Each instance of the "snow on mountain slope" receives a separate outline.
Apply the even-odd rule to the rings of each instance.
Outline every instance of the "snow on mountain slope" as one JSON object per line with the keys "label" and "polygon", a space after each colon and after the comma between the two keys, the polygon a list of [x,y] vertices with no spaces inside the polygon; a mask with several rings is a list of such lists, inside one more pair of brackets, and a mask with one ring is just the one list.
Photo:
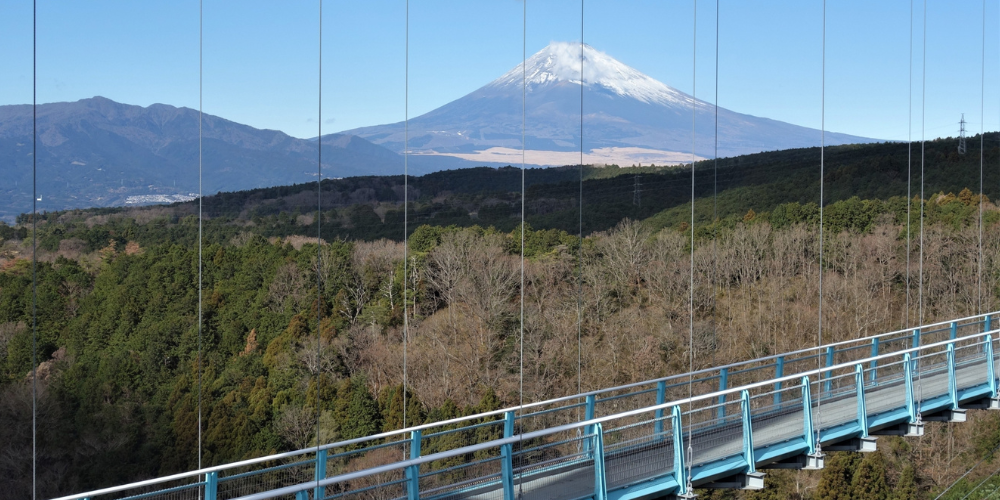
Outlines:
{"label": "snow on mountain slope", "polygon": [[[519,65],[489,84],[485,88],[521,89],[523,82],[530,93],[540,86],[561,82],[568,82],[576,85],[580,84],[581,65],[584,74],[583,80],[585,87],[600,87],[611,91],[619,96],[634,99],[644,103],[691,108],[692,97],[662,83],[586,44],[583,45],[581,64],[581,44],[564,42],[553,42],[526,61],[524,75]],[[698,107],[712,107],[709,103],[696,100]]]}
{"label": "snow on mountain slope", "polygon": [[[522,149],[522,105],[525,147],[529,151],[563,153],[583,150],[587,152],[617,152],[609,161],[626,165],[637,163],[675,163],[692,155],[692,112],[695,125],[695,157],[706,158],[715,154],[715,106],[668,86],[590,46],[555,41],[498,78],[471,93],[409,121],[407,137],[402,122],[343,131],[400,153],[406,148],[421,158],[448,156],[473,161],[497,161],[503,151]],[[724,156],[820,145],[820,130],[718,108],[718,155]],[[827,145],[874,142],[870,139],[827,131]],[[539,162],[560,161],[562,154],[528,154]],[[596,153],[587,157],[607,157]]]}

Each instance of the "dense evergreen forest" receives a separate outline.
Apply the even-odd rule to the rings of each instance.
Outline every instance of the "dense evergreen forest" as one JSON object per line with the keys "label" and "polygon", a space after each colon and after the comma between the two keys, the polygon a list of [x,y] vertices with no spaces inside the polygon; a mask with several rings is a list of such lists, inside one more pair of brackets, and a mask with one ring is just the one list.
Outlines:
{"label": "dense evergreen forest", "polygon": [[[986,197],[979,199],[979,138],[970,139],[968,155],[957,155],[952,139],[927,143],[925,200],[915,183],[907,198],[907,144],[827,147],[824,266],[818,267],[818,149],[792,150],[719,160],[697,163],[696,182],[694,345],[688,345],[690,167],[653,168],[577,167],[526,171],[524,346],[520,341],[521,170],[482,168],[404,179],[398,176],[323,180],[318,205],[316,184],[219,194],[205,199],[202,348],[204,370],[199,381],[197,204],[21,215],[15,225],[0,227],[0,497],[24,498],[30,490],[32,338],[32,238],[38,239],[37,302],[39,495],[52,496],[196,468],[198,392],[201,385],[205,466],[307,446],[316,440],[313,415],[319,413],[323,441],[354,438],[402,426],[402,391],[408,394],[407,424],[426,422],[512,405],[519,400],[519,352],[524,351],[524,401],[541,399],[683,372],[694,349],[696,369],[808,346],[816,341],[819,272],[824,274],[825,341],[845,340],[915,324],[915,308],[907,309],[907,250],[912,264],[923,253],[924,322],[974,314],[980,308],[976,275],[983,266],[983,311],[1000,305],[1000,211],[990,200],[1000,194],[998,134],[985,136]],[[1000,415],[972,411],[968,424],[928,423],[923,439],[880,438],[873,454],[831,453],[824,472],[768,471],[768,488],[760,492],[704,491],[701,498],[930,499],[983,457],[989,460],[944,497],[959,499],[994,468],[992,455],[1000,443]],[[409,325],[408,388],[401,387],[403,312]],[[404,271],[404,189],[409,190],[407,261]],[[923,209],[924,248],[905,237],[917,233]],[[1000,486],[993,479],[970,498],[983,498]],[[983,211],[984,259],[978,249],[980,207]],[[916,264],[909,265],[911,296],[917,288]],[[583,312],[578,350],[578,293]]]}

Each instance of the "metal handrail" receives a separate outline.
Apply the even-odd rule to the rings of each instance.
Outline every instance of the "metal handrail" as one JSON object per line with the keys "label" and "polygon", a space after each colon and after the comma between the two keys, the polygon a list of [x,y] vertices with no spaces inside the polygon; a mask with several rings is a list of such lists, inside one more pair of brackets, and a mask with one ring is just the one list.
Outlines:
{"label": "metal handrail", "polygon": [[[841,346],[892,336],[943,325],[978,319],[979,323],[998,312],[992,312],[893,331],[856,339],[841,341],[779,354],[775,354],[715,367],[607,388],[470,415],[342,441],[225,464],[175,474],[56,498],[52,500],[75,500],[199,476],[225,470],[303,455],[402,435],[431,428],[441,427],[505,414],[509,412],[522,412],[527,409],[585,398],[591,396],[726,370],[735,367],[806,353],[815,352],[812,356],[823,356],[827,350]],[[805,371],[759,383],[763,385],[778,383],[799,378]],[[887,356],[943,344],[937,343],[887,354]],[[743,373],[776,366],[772,364],[739,371]],[[831,371],[843,366],[824,366],[820,371]],[[718,378],[718,374],[693,381],[697,382]],[[927,335],[947,331],[947,328],[923,333]],[[728,390],[713,394],[717,396],[733,393]],[[978,332],[968,337],[983,335],[989,332]],[[944,344],[961,339],[948,339]],[[880,358],[864,359],[869,362]],[[973,325],[968,323],[959,327]],[[847,363],[852,366],[858,362]]]}
{"label": "metal handrail", "polygon": [[897,357],[927,349],[946,346],[959,341],[1000,333],[1000,329],[975,334],[908,349],[799,373],[696,396],[606,416],[558,426],[445,451],[323,479],[240,497],[235,500],[264,500],[318,487],[323,487],[372,475],[398,470],[460,455],[469,454],[509,444],[513,444],[561,432],[574,430],[615,420],[712,399],[777,383],[803,379],[813,375],[820,375],[815,384],[823,382],[823,373],[830,370],[852,368],[864,363]]}

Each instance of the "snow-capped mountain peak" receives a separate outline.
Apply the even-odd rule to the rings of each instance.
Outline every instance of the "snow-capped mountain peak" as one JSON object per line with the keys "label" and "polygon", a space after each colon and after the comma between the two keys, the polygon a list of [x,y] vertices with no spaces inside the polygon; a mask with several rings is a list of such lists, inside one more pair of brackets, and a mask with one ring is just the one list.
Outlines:
{"label": "snow-capped mountain peak", "polygon": [[589,88],[599,87],[623,97],[628,97],[647,103],[691,106],[692,97],[668,86],[584,43],[582,53],[580,44],[571,42],[553,42],[526,60],[524,73],[519,65],[489,84],[486,88],[521,88],[523,82],[530,92],[541,86],[562,82],[579,85],[581,80],[581,65],[583,69],[583,84]]}

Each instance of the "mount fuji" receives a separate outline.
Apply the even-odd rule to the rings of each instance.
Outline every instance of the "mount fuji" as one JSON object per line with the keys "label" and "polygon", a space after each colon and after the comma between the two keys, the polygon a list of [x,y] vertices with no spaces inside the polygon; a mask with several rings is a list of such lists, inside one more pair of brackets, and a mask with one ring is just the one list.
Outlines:
{"label": "mount fuji", "polygon": [[[588,45],[583,45],[583,72],[581,97],[581,46],[577,43],[553,42],[518,66],[478,90],[408,121],[410,155],[454,157],[484,163],[521,163],[522,122],[522,91],[525,114],[525,162],[536,165],[579,164],[582,128],[584,163],[616,163],[623,166],[639,163],[669,164],[690,161],[692,140],[692,107],[695,113],[696,153],[700,159],[715,154],[715,106],[668,86]],[[822,135],[819,130],[718,108],[719,156],[730,156],[763,151],[818,146]],[[400,153],[404,151],[404,126],[402,122],[343,131]],[[878,140],[838,133],[826,132],[826,145],[873,142]]]}

